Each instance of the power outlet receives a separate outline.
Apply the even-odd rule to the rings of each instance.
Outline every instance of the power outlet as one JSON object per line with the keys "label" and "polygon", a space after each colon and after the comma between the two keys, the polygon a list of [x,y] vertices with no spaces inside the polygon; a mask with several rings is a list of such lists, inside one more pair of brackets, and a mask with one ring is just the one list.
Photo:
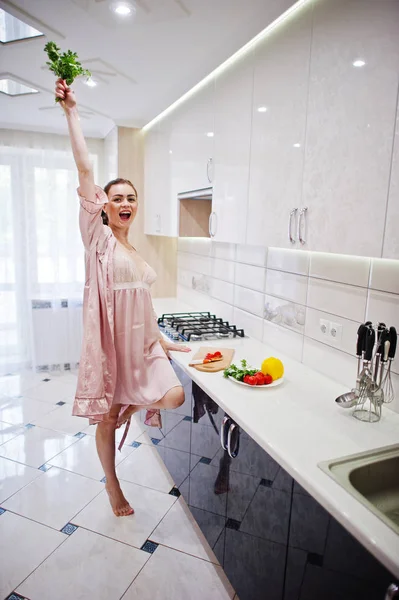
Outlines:
{"label": "power outlet", "polygon": [[328,320],[320,319],[319,323],[320,325],[320,329],[323,335],[327,335],[326,336],[330,334],[330,327],[331,325],[329,321]]}
{"label": "power outlet", "polygon": [[334,340],[335,344],[340,346],[342,341],[342,335],[343,327],[341,324],[333,323],[332,321],[330,329],[330,334],[331,336]]}

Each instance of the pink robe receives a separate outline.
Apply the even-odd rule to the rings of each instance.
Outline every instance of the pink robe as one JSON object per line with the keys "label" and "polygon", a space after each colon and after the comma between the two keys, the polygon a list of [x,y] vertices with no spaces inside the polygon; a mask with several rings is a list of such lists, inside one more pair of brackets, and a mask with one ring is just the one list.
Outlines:
{"label": "pink robe", "polygon": [[[122,412],[130,404],[149,404],[157,401],[172,387],[180,384],[163,351],[155,336],[154,323],[147,325],[152,346],[150,360],[145,362],[149,352],[144,343],[141,354],[132,327],[131,344],[127,331],[123,332],[123,341],[118,340],[115,344],[115,330],[114,307],[125,309],[123,315],[117,315],[119,324],[128,318],[133,322],[135,317],[129,313],[134,309],[134,296],[132,286],[140,294],[138,304],[147,318],[152,307],[148,283],[129,285],[125,288],[114,292],[114,253],[116,241],[111,229],[103,224],[101,214],[104,204],[109,200],[103,190],[96,185],[96,195],[92,198],[83,198],[78,191],[80,202],[80,229],[86,253],[86,275],[83,308],[84,331],[76,394],[73,409],[73,415],[89,418],[91,424],[100,422],[107,416],[113,403],[122,403]],[[146,372],[155,362],[158,366],[150,375]],[[147,412],[148,424],[157,424],[157,418],[152,423]],[[156,379],[155,384],[151,387],[151,378]],[[129,388],[129,373],[133,374]],[[124,394],[121,393],[121,380],[124,387]],[[126,347],[131,350],[127,356]],[[118,376],[118,363],[120,372]]]}

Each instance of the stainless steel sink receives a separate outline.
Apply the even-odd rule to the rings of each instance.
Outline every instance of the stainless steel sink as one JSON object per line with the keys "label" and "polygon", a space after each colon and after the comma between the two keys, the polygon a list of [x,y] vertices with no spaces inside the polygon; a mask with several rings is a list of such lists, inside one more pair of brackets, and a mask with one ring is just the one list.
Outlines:
{"label": "stainless steel sink", "polygon": [[318,466],[383,521],[399,535],[399,445],[394,445],[375,450],[320,463]]}

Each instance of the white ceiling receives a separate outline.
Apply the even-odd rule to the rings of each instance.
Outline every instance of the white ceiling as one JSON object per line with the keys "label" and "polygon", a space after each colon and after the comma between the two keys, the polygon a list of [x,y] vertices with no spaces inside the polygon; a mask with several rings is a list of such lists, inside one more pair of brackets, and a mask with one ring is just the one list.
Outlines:
{"label": "white ceiling", "polygon": [[7,73],[40,90],[39,94],[11,98],[0,93],[0,128],[10,128],[65,133],[65,124],[61,109],[54,105],[52,91],[54,77],[44,66],[46,58],[43,48],[47,40],[54,40],[64,50],[71,49],[78,53],[80,61],[102,79],[97,87],[89,88],[80,81],[74,84],[83,113],[84,127],[87,136],[104,137],[115,123],[124,126],[141,127],[162,111],[257,34],[295,2],[291,0],[136,0],[137,14],[133,21],[117,19],[110,9],[108,0],[0,0],[0,7],[46,34],[46,39],[40,38],[0,46],[0,75]]}

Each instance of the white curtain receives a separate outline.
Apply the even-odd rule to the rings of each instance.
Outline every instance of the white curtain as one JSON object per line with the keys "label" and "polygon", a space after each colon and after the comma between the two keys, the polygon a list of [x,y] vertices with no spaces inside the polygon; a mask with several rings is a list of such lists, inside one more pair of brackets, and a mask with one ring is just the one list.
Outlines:
{"label": "white curtain", "polygon": [[[75,367],[80,353],[82,297],[84,280],[84,253],[78,226],[79,205],[76,193],[77,175],[68,139],[64,136],[0,130],[0,201],[1,205],[0,224],[0,373],[7,373],[29,367],[45,370],[66,369]],[[89,150],[97,182],[105,183],[99,178],[103,162],[103,140],[88,140]]]}

